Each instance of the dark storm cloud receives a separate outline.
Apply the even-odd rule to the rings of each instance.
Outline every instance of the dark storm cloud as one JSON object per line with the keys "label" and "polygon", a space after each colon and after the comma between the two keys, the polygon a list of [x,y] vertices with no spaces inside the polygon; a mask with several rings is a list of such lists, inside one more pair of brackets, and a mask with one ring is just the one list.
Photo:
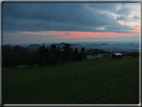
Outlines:
{"label": "dark storm cloud", "polygon": [[89,3],[89,6],[92,8],[99,10],[103,10],[107,11],[116,12],[117,10],[116,9],[116,5],[117,7],[118,3],[94,3],[96,4],[92,3]]}
{"label": "dark storm cloud", "polygon": [[[97,4],[93,3],[86,4],[88,3],[3,3],[3,30],[6,31],[86,31],[99,32],[103,30],[98,30],[99,27],[103,27],[106,28],[103,32],[129,32],[129,30],[134,30],[128,26],[124,26],[120,24],[114,19],[106,14],[100,13],[101,11],[106,10],[116,12],[115,6],[118,4],[107,4],[101,3]],[[121,8],[118,12],[119,13],[124,14],[128,14],[129,10]]]}
{"label": "dark storm cloud", "polygon": [[117,20],[127,20],[127,18],[123,16],[119,17],[117,17]]}
{"label": "dark storm cloud", "polygon": [[122,8],[115,13],[122,15],[127,16],[130,14],[131,10],[131,8],[128,8],[124,7]]}
{"label": "dark storm cloud", "polygon": [[131,19],[136,19],[136,20],[140,18],[136,15]]}

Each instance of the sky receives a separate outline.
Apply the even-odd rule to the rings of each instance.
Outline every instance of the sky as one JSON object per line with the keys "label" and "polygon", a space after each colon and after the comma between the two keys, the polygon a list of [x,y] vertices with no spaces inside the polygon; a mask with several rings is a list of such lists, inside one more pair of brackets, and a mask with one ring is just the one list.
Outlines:
{"label": "sky", "polygon": [[3,44],[20,44],[35,43],[68,42],[93,42],[106,41],[135,42],[139,42],[140,22],[140,3],[48,3],[27,3],[6,3],[6,2],[2,4],[2,15],[3,21],[2,19],[3,25],[2,24],[3,32]]}

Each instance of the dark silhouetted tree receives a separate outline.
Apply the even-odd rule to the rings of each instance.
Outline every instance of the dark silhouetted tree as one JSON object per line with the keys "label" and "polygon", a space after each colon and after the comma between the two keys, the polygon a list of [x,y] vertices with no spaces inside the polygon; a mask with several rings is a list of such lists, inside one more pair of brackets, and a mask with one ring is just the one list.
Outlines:
{"label": "dark silhouetted tree", "polygon": [[54,66],[57,60],[57,49],[56,45],[53,44],[51,47],[52,59],[52,66]]}
{"label": "dark silhouetted tree", "polygon": [[85,51],[84,47],[82,47],[81,52]]}
{"label": "dark silhouetted tree", "polygon": [[75,48],[74,54],[78,54],[78,50],[79,49]]}
{"label": "dark silhouetted tree", "polygon": [[10,67],[11,65],[12,60],[12,56],[11,45],[9,44],[2,46],[2,67]]}
{"label": "dark silhouetted tree", "polygon": [[63,49],[64,50],[66,57],[68,63],[69,60],[69,56],[72,54],[73,50],[71,46],[73,45],[71,44],[65,43],[61,43],[64,44]]}
{"label": "dark silhouetted tree", "polygon": [[61,50],[59,45],[58,48],[57,53],[58,61],[61,60]]}
{"label": "dark silhouetted tree", "polygon": [[43,53],[45,52],[45,48],[44,43],[43,44],[39,49],[40,52]]}
{"label": "dark silhouetted tree", "polygon": [[77,60],[78,61],[83,59],[83,55],[81,53],[77,53],[75,56],[75,60]]}
{"label": "dark silhouetted tree", "polygon": [[48,64],[49,57],[48,56],[49,50],[48,46],[47,49],[44,44],[43,42],[43,44],[39,49],[39,53],[37,53],[38,61],[38,65],[43,65],[44,67],[47,63]]}

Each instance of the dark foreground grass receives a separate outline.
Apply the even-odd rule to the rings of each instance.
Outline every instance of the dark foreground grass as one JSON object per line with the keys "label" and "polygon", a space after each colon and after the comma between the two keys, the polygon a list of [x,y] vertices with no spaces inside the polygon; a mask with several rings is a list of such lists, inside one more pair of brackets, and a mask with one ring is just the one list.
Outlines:
{"label": "dark foreground grass", "polygon": [[[139,102],[139,57],[124,57],[121,59],[114,59],[108,58],[89,60],[76,62],[68,63],[62,66],[48,67],[13,68],[2,71],[2,103],[5,104],[138,104]],[[133,98],[135,99],[133,102]]]}

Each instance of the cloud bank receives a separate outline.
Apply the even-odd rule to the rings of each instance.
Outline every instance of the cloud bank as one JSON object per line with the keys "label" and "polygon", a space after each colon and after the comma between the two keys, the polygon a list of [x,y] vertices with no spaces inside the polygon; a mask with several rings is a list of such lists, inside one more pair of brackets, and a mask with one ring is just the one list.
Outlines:
{"label": "cloud bank", "polygon": [[[2,5],[3,9],[2,7],[3,31],[4,41],[9,41],[10,36],[16,35],[20,36],[27,35],[31,35],[36,37],[35,35],[46,36],[46,38],[55,39],[53,38],[63,39],[76,38],[107,37],[138,36],[139,30],[139,24],[140,16],[139,12],[140,12],[139,8],[140,4],[138,3],[8,3],[4,2]],[[37,38],[35,39],[38,40]]]}
{"label": "cloud bank", "polygon": [[[116,3],[3,3],[3,30],[6,31],[76,31],[97,32],[109,32],[126,33],[130,33],[130,31],[135,29],[129,26],[121,24],[116,20],[123,20],[127,20],[128,19],[122,15],[127,15],[131,14],[131,9],[124,7],[119,8],[121,9],[116,9],[121,6],[122,6],[122,4]],[[114,18],[113,13],[115,13],[118,15],[117,19]],[[138,19],[138,16],[134,16],[133,19]],[[99,29],[97,29],[101,27],[106,28],[103,30]]]}

